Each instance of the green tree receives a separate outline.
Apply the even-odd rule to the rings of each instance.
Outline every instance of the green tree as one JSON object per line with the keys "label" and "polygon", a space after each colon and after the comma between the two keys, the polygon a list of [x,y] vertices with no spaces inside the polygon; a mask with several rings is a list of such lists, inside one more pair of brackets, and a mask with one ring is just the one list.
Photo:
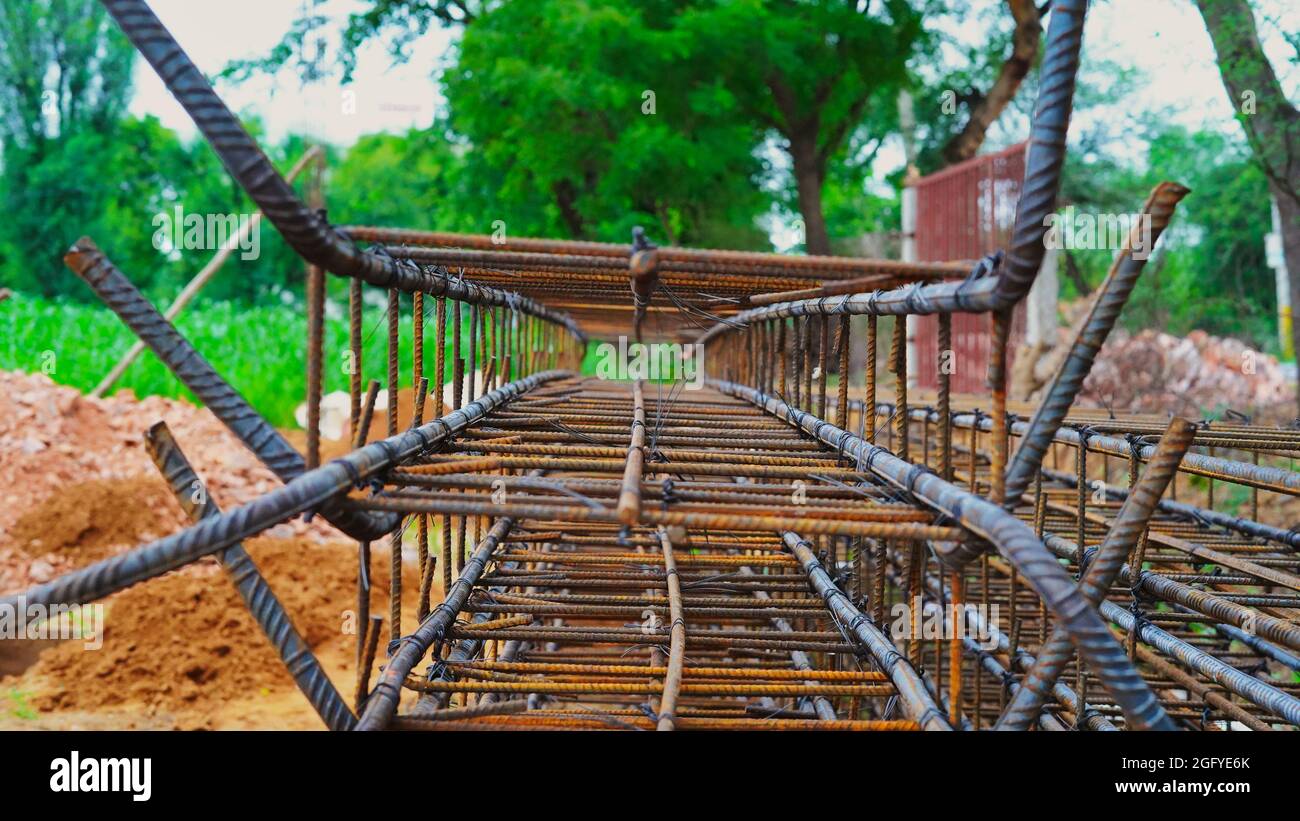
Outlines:
{"label": "green tree", "polygon": [[897,0],[866,4],[827,0],[796,2],[789,0],[736,0],[680,4],[681,26],[694,33],[692,54],[694,71],[716,72],[738,103],[738,111],[747,122],[774,136],[790,160],[794,199],[803,222],[806,250],[814,255],[832,252],[822,198],[831,166],[856,159],[860,147],[897,129],[896,97],[907,81],[907,61],[917,54],[923,39],[923,10],[913,3]]}
{"label": "green tree", "polygon": [[[348,19],[337,62],[346,77],[361,42],[381,36],[400,60],[414,38],[434,24],[462,26],[457,64],[445,77],[453,127],[501,178],[499,211],[541,192],[551,199],[546,209],[525,222],[574,237],[613,237],[642,222],[669,242],[762,244],[755,220],[771,208],[770,170],[759,157],[771,141],[787,154],[792,169],[790,198],[803,218],[810,253],[830,252],[822,195],[832,165],[858,157],[858,149],[890,132],[896,120],[894,100],[923,37],[921,1],[893,0],[867,4],[828,0],[535,0],[528,2],[418,2],[414,0],[372,0],[367,10]],[[266,60],[232,66],[232,73],[302,62],[315,23],[305,15]]]}
{"label": "green tree", "polygon": [[130,72],[134,51],[99,4],[93,0],[37,0],[0,3],[0,165],[5,173],[0,186],[0,204],[7,218],[0,223],[0,267],[5,281],[21,287],[38,287],[49,292],[68,288],[71,278],[63,272],[60,258],[78,225],[117,223],[123,213],[107,203],[123,204],[107,178],[87,161],[110,148],[130,92]]}
{"label": "green tree", "polygon": [[719,79],[697,71],[685,57],[693,53],[695,34],[650,7],[657,4],[627,0],[597,3],[547,0],[531,3],[507,3],[478,18],[463,34],[456,66],[445,77],[453,129],[467,139],[483,163],[500,174],[500,201],[528,203],[532,192],[543,192],[551,198],[545,213],[526,221],[548,233],[584,238],[624,238],[640,223],[670,243],[709,242],[709,228],[715,224],[749,226],[764,204],[753,180],[761,168],[753,153],[758,131],[737,116],[737,99]]}
{"label": "green tree", "polygon": [[[1222,80],[1231,105],[1251,147],[1253,158],[1267,179],[1269,187],[1278,205],[1284,254],[1288,271],[1291,305],[1300,305],[1300,111],[1287,97],[1261,45],[1250,3],[1245,0],[1195,0],[1214,46]],[[1293,347],[1300,352],[1300,324],[1292,324]]]}
{"label": "green tree", "polygon": [[[1167,179],[1187,185],[1191,189],[1143,275],[1122,318],[1129,328],[1157,327],[1178,335],[1198,328],[1219,335],[1239,337],[1262,349],[1276,346],[1276,304],[1273,274],[1266,264],[1263,237],[1271,229],[1267,181],[1243,139],[1213,131],[1195,131],[1169,124],[1159,111],[1139,130],[1144,153],[1128,158],[1122,153],[1102,150],[1086,136],[1075,157],[1067,162],[1061,200],[1079,211],[1096,214],[1132,213],[1156,184]],[[1064,250],[1064,297],[1086,295],[1101,281],[1114,256],[1114,250]]]}

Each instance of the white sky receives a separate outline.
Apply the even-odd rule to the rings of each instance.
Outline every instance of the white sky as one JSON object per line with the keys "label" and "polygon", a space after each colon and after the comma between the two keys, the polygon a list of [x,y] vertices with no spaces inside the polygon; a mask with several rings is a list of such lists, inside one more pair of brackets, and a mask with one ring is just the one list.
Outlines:
{"label": "white sky", "polygon": [[[427,127],[443,100],[438,84],[431,79],[447,50],[451,35],[444,31],[435,31],[421,39],[411,62],[395,67],[383,46],[372,40],[360,54],[353,83],[345,88],[355,93],[355,113],[344,114],[343,88],[336,77],[304,86],[295,70],[285,69],[272,79],[261,73],[238,85],[219,81],[217,89],[227,104],[240,115],[257,114],[266,126],[271,141],[277,141],[287,133],[301,133],[340,146],[350,145],[361,135],[378,131],[402,132],[412,127]],[[202,71],[212,78],[232,60],[265,57],[291,26],[304,4],[299,0],[150,0],[151,7]],[[152,114],[189,140],[197,133],[191,121],[146,62],[137,58],[132,114]],[[347,13],[365,8],[365,4],[354,0],[329,0],[322,12],[336,17],[329,33],[336,36]]]}

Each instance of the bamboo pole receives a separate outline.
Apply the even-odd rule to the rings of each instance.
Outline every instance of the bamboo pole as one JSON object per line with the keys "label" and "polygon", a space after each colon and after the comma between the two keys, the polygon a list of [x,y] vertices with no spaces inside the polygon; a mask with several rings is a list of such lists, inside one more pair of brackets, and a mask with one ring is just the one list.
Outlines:
{"label": "bamboo pole", "polygon": [[[221,268],[243,241],[260,225],[263,212],[259,210],[219,249],[202,269],[195,275],[164,312],[164,317],[170,321],[174,319]],[[144,343],[138,340],[89,395],[100,398],[120,379],[127,369],[145,349]],[[313,161],[319,159],[323,162],[323,150],[318,146],[311,146],[298,160],[285,177],[291,183]]]}

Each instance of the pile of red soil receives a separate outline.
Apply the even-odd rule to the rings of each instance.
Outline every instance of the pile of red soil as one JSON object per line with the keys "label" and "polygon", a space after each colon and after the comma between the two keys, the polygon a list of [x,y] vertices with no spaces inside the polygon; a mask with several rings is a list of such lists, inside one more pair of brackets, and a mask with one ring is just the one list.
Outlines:
{"label": "pile of red soil", "polygon": [[[45,649],[35,664],[20,676],[0,680],[0,687],[26,693],[40,726],[84,726],[85,716],[111,714],[130,727],[218,728],[246,726],[319,727],[320,723],[216,561],[210,559],[124,591],[106,600],[103,647],[95,650],[74,639]],[[334,683],[350,702],[353,689],[355,634],[349,632],[355,618],[355,551],[343,543],[319,544],[305,539],[254,539],[246,547],[306,641],[321,660]],[[372,612],[387,614],[388,559],[377,545],[372,564]],[[404,573],[404,585],[416,586],[415,573]],[[413,613],[406,614],[408,628],[414,621]]]}
{"label": "pile of red soil", "polygon": [[23,512],[9,533],[19,549],[36,558],[66,560],[70,566],[104,558],[122,545],[148,541],[182,527],[188,520],[161,477],[142,477],[122,480],[98,479],[74,484],[56,492],[34,507]]}
{"label": "pile of red soil", "polygon": [[[208,410],[182,401],[154,397],[138,400],[127,390],[105,399],[87,397],[40,374],[0,372],[0,593],[11,592],[45,581],[56,572],[176,531],[185,523],[143,446],[143,433],[160,419],[167,423],[215,501],[228,510],[281,484]],[[342,538],[319,517],[310,524],[298,519],[275,529],[272,535]]]}

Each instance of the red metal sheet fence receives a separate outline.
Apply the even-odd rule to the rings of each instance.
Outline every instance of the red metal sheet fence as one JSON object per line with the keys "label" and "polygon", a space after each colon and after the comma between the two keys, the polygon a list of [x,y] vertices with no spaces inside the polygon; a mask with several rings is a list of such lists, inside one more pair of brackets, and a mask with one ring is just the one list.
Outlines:
{"label": "red metal sheet fence", "polygon": [[[974,260],[1008,246],[1023,176],[1026,143],[1021,143],[997,153],[976,157],[917,180],[915,237],[918,261]],[[959,314],[953,315],[953,355],[952,390],[958,393],[984,392],[990,348],[990,319],[987,315]],[[914,339],[915,349],[914,369],[918,388],[932,390],[938,387],[937,318],[932,316],[917,317]],[[1025,331],[1025,308],[1018,305],[1013,317],[1008,367],[1014,350]]]}

